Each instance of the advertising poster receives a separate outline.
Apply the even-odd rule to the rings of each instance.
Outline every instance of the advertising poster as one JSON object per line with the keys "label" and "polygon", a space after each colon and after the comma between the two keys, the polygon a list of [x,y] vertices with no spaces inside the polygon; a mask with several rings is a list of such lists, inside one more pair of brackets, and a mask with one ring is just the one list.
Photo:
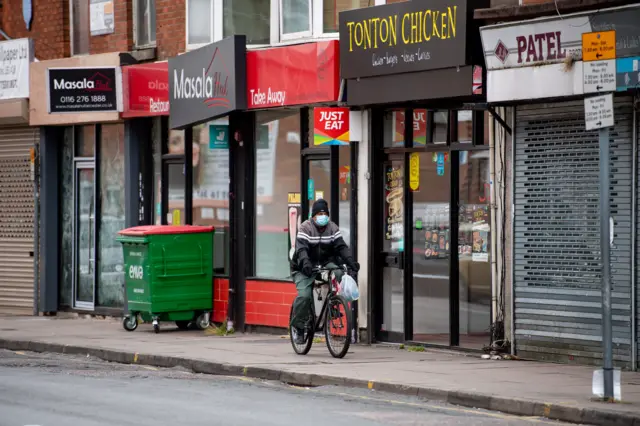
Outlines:
{"label": "advertising poster", "polygon": [[314,108],[314,146],[344,145],[349,145],[349,108]]}
{"label": "advertising poster", "polygon": [[385,183],[386,231],[385,238],[391,241],[391,249],[400,251],[404,251],[404,230],[403,226],[404,216],[404,192],[403,194],[404,168],[401,166],[389,166],[386,168]]}
{"label": "advertising poster", "polygon": [[449,206],[440,206],[442,207],[428,208],[425,222],[420,224],[425,230],[425,259],[431,259],[446,258],[449,252],[450,242],[449,217]]}
{"label": "advertising poster", "polygon": [[275,120],[258,126],[257,131],[256,170],[257,175],[256,184],[256,189],[258,197],[260,203],[271,203],[274,191],[274,178],[276,158],[276,150],[279,127],[279,121]]}
{"label": "advertising poster", "polygon": [[288,193],[288,242],[288,246],[289,260],[291,261],[295,252],[295,245],[297,232],[301,223],[301,193]]}
{"label": "advertising poster", "polygon": [[[427,109],[417,109],[413,111],[413,146],[422,146],[426,145]],[[394,111],[394,126],[393,147],[400,147],[404,146],[405,118],[405,111]]]}
{"label": "advertising poster", "polygon": [[90,31],[92,36],[95,36],[113,33],[115,31],[114,4],[113,0],[90,0]]}
{"label": "advertising poster", "polygon": [[472,261],[477,262],[488,262],[489,260],[488,248],[490,243],[489,238],[490,223],[488,223],[489,219],[489,207],[486,205],[475,205],[473,212],[473,232],[472,255]]}

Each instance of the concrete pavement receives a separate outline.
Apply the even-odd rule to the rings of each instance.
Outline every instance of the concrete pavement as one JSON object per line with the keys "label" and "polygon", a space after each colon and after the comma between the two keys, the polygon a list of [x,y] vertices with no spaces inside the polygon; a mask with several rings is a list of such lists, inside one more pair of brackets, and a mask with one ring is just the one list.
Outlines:
{"label": "concrete pavement", "polygon": [[109,361],[168,367],[179,365],[197,372],[245,376],[310,386],[323,385],[336,385],[379,390],[443,401],[463,406],[481,408],[526,416],[541,416],[567,422],[602,425],[640,425],[640,374],[623,371],[622,404],[605,404],[591,400],[592,367],[520,361],[482,361],[479,356],[439,350],[428,350],[424,352],[410,352],[382,345],[352,347],[346,359],[333,360],[323,344],[315,344],[309,355],[303,357],[293,354],[288,338],[259,334],[237,335],[225,337],[211,336],[199,331],[176,331],[166,325],[160,334],[154,334],[150,325],[143,324],[132,334],[123,330],[119,322],[114,320],[35,318],[30,317],[12,318],[0,318],[0,348],[46,352],[89,354]]}

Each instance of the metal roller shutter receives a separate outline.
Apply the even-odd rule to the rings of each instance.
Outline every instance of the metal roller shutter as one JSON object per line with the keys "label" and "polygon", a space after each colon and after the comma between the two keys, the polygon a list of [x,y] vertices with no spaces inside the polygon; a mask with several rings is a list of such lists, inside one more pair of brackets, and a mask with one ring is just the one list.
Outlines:
{"label": "metal roller shutter", "polygon": [[0,314],[19,314],[31,315],[33,311],[34,267],[34,259],[32,255],[34,248],[34,198],[30,164],[30,151],[38,137],[38,129],[27,127],[0,128]]}
{"label": "metal roller shutter", "polygon": [[[519,106],[516,111],[514,277],[515,309],[515,343],[518,354],[530,358],[598,364],[602,358],[601,280],[598,207],[599,199],[598,131],[585,131],[583,101]],[[611,132],[611,212],[615,225],[615,246],[611,251],[614,357],[617,365],[630,366],[631,268],[632,165],[633,111],[631,98],[616,98],[615,103],[615,126]]]}

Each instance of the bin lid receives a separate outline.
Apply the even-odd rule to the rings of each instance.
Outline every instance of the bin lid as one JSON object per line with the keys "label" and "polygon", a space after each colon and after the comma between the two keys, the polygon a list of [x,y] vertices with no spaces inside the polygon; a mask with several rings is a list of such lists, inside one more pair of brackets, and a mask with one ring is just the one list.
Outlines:
{"label": "bin lid", "polygon": [[137,237],[141,236],[158,235],[184,234],[213,232],[216,229],[212,226],[207,226],[185,225],[181,226],[165,225],[146,225],[142,226],[132,227],[119,231],[118,235]]}

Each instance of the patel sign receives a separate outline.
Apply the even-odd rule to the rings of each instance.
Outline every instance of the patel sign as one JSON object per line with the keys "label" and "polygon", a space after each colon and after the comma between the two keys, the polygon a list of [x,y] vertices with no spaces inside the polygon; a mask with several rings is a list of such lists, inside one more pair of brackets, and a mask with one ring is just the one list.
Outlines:
{"label": "patel sign", "polygon": [[123,67],[123,78],[124,110],[122,114],[124,118],[134,117],[157,116],[169,115],[169,95],[168,62],[155,63],[136,65]]}
{"label": "patel sign", "polygon": [[431,1],[412,1],[346,11],[340,13],[340,52],[342,78],[349,79],[453,67],[466,64],[467,12],[467,0],[433,0]]}
{"label": "patel sign", "polygon": [[170,125],[171,129],[179,129],[199,124],[228,114],[233,111],[246,109],[246,37],[242,35],[236,35],[169,59],[169,83]]}
{"label": "patel sign", "polygon": [[333,145],[349,145],[349,120],[350,112],[349,108],[314,108],[314,146],[322,145],[326,146]]}
{"label": "patel sign", "polygon": [[311,43],[259,50],[248,51],[246,55],[247,65],[247,96],[249,109],[280,107],[290,105],[298,105],[337,101],[340,84],[338,57],[338,41],[332,41]]}

